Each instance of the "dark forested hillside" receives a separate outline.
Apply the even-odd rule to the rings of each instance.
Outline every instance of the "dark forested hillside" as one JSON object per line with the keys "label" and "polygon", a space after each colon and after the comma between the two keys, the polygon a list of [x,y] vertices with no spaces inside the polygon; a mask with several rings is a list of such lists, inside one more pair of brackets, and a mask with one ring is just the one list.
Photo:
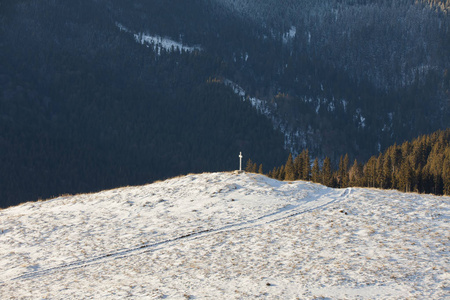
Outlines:
{"label": "dark forested hillside", "polygon": [[210,76],[220,73],[221,61],[205,52],[160,51],[159,55],[154,51],[135,42],[133,37],[119,30],[111,16],[104,13],[104,3],[88,1],[65,2],[41,1],[24,1],[10,7],[10,11],[2,19],[0,70],[1,97],[0,106],[0,157],[1,161],[0,184],[0,200],[3,207],[24,201],[67,193],[85,192],[125,185],[137,184],[189,172],[228,170],[237,169],[239,150],[246,155],[257,156],[269,166],[275,162],[278,155],[284,153],[282,136],[273,129],[269,121],[252,109],[248,102],[243,102],[226,86],[208,81]]}
{"label": "dark forested hillside", "polygon": [[[309,1],[259,1],[197,0],[191,1],[97,0],[63,1],[41,0],[4,0],[0,5],[0,205],[5,206],[60,194],[92,191],[122,185],[138,184],[182,173],[234,169],[239,151],[261,163],[267,171],[279,163],[286,150],[296,153],[307,147],[314,156],[329,157],[334,164],[344,152],[352,158],[365,159],[394,143],[442,128],[450,127],[450,23],[448,17],[448,3],[441,1]],[[246,92],[245,96],[237,95],[227,82],[231,82]]]}
{"label": "dark forested hillside", "polygon": [[[264,82],[265,77],[259,78],[266,89],[264,94],[277,103],[277,112],[281,119],[288,120],[286,125],[290,149],[295,154],[304,146],[323,156],[328,155],[336,161],[343,150],[364,160],[367,154],[383,149],[394,142],[399,142],[414,136],[450,126],[450,90],[448,70],[450,65],[450,24],[447,12],[443,3],[431,5],[426,1],[420,2],[411,0],[399,1],[285,1],[283,6],[278,5],[278,1],[270,0],[264,1],[264,5],[254,1],[237,1],[217,0],[232,9],[272,30],[267,34],[277,41],[278,48],[265,50],[278,58],[268,81]],[[278,93],[291,96],[287,99],[275,97]],[[248,65],[253,55],[249,54]],[[336,146],[340,147],[339,151],[335,151]]]}

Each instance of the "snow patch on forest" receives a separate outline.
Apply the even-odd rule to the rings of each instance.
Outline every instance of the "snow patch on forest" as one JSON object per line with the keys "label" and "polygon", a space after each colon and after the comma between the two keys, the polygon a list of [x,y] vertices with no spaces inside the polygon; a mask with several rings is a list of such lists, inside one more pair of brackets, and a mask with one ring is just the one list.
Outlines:
{"label": "snow patch on forest", "polygon": [[236,94],[241,97],[243,101],[247,101],[247,100],[251,103],[252,107],[256,109],[258,112],[270,118],[272,114],[272,110],[266,101],[253,97],[247,96],[247,94],[244,89],[237,84],[231,81],[232,80],[225,79],[224,82],[225,85],[231,87],[235,94]]}
{"label": "snow patch on forest", "polygon": [[296,27],[294,26],[292,26],[289,30],[289,31],[284,34],[283,35],[283,43],[286,44],[293,40],[295,38],[297,31]]}
{"label": "snow patch on forest", "polygon": [[199,46],[187,46],[180,42],[175,41],[167,37],[162,37],[157,35],[153,35],[142,33],[132,33],[127,27],[120,23],[116,22],[116,26],[122,31],[133,34],[136,41],[141,44],[150,47],[160,55],[162,49],[170,52],[175,51],[181,52],[182,51],[191,52],[198,51],[202,51],[202,48]]}
{"label": "snow patch on forest", "polygon": [[156,51],[158,51],[158,55],[160,55],[161,48],[167,51],[177,51],[179,52],[184,51],[189,52],[200,51],[203,49],[199,46],[186,46],[179,42],[174,41],[169,38],[156,35],[151,35],[140,33],[133,35],[138,43],[145,44],[152,47]]}
{"label": "snow patch on forest", "polygon": [[353,118],[357,123],[359,128],[360,128],[364,129],[366,126],[366,118],[362,115],[362,111],[359,107],[357,110],[356,108],[356,113]]}

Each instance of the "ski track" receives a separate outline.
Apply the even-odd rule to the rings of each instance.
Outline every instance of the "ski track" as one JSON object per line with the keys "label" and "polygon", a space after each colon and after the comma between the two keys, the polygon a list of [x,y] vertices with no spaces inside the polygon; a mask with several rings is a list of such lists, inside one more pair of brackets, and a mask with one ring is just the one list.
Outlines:
{"label": "ski track", "polygon": [[254,228],[283,220],[326,207],[331,204],[341,201],[349,197],[352,192],[351,187],[344,190],[337,190],[327,189],[315,191],[313,194],[301,199],[299,205],[289,205],[289,208],[284,207],[272,213],[264,215],[258,218],[224,226],[190,233],[173,238],[154,243],[146,244],[126,249],[123,249],[82,260],[78,260],[68,263],[36,271],[28,272],[16,277],[0,282],[0,286],[10,281],[32,279],[52,274],[58,271],[65,270],[72,270],[102,263],[107,260],[113,260],[126,258],[131,256],[160,250],[165,246],[169,246],[181,240],[195,240],[215,234],[226,232],[237,231],[250,228]]}

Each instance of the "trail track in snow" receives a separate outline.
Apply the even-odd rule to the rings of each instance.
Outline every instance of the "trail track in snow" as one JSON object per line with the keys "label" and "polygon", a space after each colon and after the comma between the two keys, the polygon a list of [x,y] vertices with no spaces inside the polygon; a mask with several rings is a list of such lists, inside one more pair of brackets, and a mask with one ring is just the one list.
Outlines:
{"label": "trail track in snow", "polygon": [[294,205],[288,205],[271,213],[249,220],[242,221],[216,228],[207,229],[182,235],[157,242],[144,244],[125,249],[121,249],[84,259],[74,260],[73,262],[65,263],[56,266],[44,268],[36,271],[27,272],[13,278],[8,279],[0,283],[1,286],[6,282],[14,280],[34,279],[43,276],[49,275],[59,271],[72,270],[102,263],[109,260],[121,259],[145,253],[161,250],[180,241],[185,241],[194,240],[224,232],[236,231],[245,229],[258,227],[263,225],[280,221],[325,207],[329,205],[347,199],[352,192],[352,189],[339,190],[326,188],[318,190],[302,199],[298,199],[298,204]]}

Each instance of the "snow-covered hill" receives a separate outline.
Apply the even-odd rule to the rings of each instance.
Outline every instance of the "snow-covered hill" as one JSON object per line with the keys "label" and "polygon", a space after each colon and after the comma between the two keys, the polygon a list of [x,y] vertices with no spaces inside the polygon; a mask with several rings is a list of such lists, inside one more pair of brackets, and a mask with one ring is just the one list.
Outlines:
{"label": "snow-covered hill", "polygon": [[350,189],[337,190],[306,182],[281,182],[253,174],[213,173],[180,177],[139,187],[128,187],[92,194],[66,196],[51,200],[25,204],[0,211],[0,298],[60,299],[146,297],[152,299],[164,298],[173,299],[244,299],[261,297],[267,299],[323,298],[344,299],[414,299],[443,299],[450,296],[450,198],[366,189]]}

